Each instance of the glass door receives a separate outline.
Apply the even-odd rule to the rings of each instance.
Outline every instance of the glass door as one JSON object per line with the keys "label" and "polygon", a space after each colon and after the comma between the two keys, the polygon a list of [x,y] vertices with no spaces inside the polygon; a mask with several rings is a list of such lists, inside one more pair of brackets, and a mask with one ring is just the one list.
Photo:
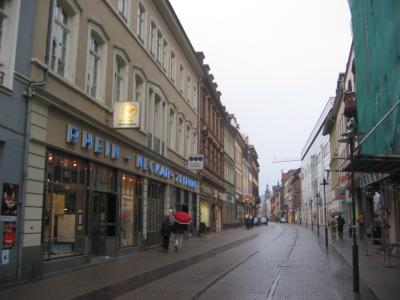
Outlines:
{"label": "glass door", "polygon": [[107,220],[107,207],[106,194],[102,193],[94,192],[93,194],[92,219],[92,255],[105,255],[106,249]]}

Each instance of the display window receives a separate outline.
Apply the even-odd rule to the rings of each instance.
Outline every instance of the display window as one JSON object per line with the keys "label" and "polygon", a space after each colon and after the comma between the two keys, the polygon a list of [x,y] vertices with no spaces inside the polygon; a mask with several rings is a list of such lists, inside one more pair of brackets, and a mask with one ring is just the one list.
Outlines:
{"label": "display window", "polygon": [[121,177],[120,223],[120,247],[126,247],[136,245],[138,244],[138,238],[140,227],[140,206],[143,188],[143,178],[137,176],[126,174],[122,174]]}
{"label": "display window", "polygon": [[88,163],[82,160],[76,159],[61,154],[47,153],[46,170],[47,178],[45,185],[44,217],[43,232],[44,258],[49,259],[84,253],[84,238],[85,204],[86,185],[88,177]]}

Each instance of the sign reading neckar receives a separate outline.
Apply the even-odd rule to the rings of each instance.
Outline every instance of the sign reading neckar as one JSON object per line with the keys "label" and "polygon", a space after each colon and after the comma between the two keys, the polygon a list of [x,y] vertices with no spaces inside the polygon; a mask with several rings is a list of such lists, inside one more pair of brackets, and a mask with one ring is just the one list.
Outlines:
{"label": "sign reading neckar", "polygon": [[[110,142],[89,132],[82,130],[76,126],[68,123],[67,129],[66,142],[71,145],[80,145],[83,150],[92,151],[96,154],[100,155],[104,154],[104,156],[115,160],[119,160],[121,156],[121,149],[119,145]],[[182,185],[196,190],[197,185],[197,181],[172,171],[167,167],[146,158],[140,155],[136,155],[136,168],[145,171],[147,171],[153,175],[166,179],[172,178],[176,184]],[[129,155],[124,157],[130,157]]]}
{"label": "sign reading neckar", "polygon": [[167,167],[146,158],[140,155],[136,155],[136,168],[148,171],[154,175],[165,178],[165,179],[172,178],[174,179],[176,184],[179,184],[196,190],[197,185],[197,181],[189,178],[183,175],[176,173],[172,171]]}

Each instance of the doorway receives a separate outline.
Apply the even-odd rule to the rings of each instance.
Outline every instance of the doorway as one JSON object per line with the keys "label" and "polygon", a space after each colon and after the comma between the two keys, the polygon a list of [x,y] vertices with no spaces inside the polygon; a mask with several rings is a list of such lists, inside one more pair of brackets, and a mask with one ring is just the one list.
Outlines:
{"label": "doorway", "polygon": [[116,247],[115,243],[116,221],[116,195],[108,193],[94,192],[92,199],[92,228],[91,232],[92,236],[91,251],[92,256],[112,255],[115,251]]}

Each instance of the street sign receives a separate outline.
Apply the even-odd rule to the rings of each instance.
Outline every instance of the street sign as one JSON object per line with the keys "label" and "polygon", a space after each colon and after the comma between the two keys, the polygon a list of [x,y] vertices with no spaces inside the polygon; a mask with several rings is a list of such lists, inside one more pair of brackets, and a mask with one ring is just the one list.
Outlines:
{"label": "street sign", "polygon": [[200,154],[196,155],[189,155],[188,158],[188,169],[195,170],[200,170],[204,169],[204,155]]}

